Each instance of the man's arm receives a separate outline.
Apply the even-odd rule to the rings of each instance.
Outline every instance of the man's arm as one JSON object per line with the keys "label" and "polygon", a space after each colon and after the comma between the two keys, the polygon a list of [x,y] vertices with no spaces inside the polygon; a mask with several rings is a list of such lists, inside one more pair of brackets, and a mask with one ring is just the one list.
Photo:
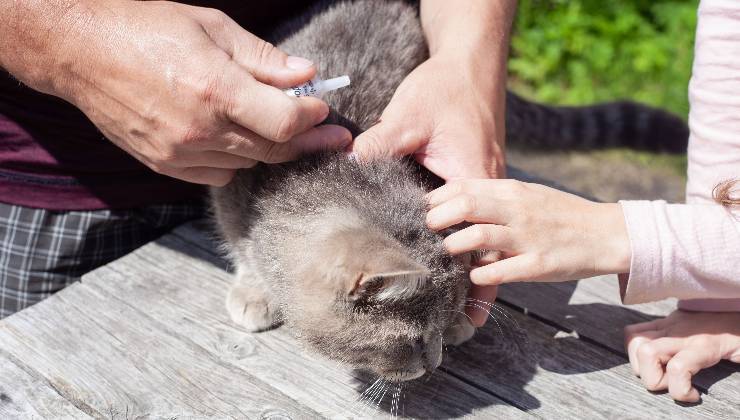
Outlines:
{"label": "man's arm", "polygon": [[517,0],[469,0],[461,2],[455,2],[444,0],[421,0],[421,20],[431,55],[435,56],[442,55],[458,61],[472,71],[484,76],[478,79],[478,88],[488,93],[492,101],[495,121],[495,145],[496,175],[503,176],[505,172],[505,99],[510,31],[515,13]]}
{"label": "man's arm", "polygon": [[371,159],[380,155],[413,155],[419,163],[446,180],[468,178],[499,178],[505,176],[504,144],[506,60],[508,52],[508,38],[516,2],[512,0],[468,0],[464,2],[452,2],[441,0],[421,0],[421,19],[431,54],[430,58],[415,69],[402,83],[381,116],[381,121],[359,136],[353,144],[352,149],[359,159]]}
{"label": "man's arm", "polygon": [[78,2],[74,0],[58,1],[54,2],[37,0],[0,0],[0,10],[4,10],[0,17],[0,66],[28,86],[40,91],[61,96],[62,89],[56,68],[65,66],[64,63],[54,63],[57,59],[64,56],[63,49],[63,35],[74,31],[75,17],[80,14],[75,10]]}
{"label": "man's arm", "polygon": [[232,178],[236,169],[255,165],[255,161],[276,162],[292,159],[304,151],[345,146],[351,140],[348,130],[337,126],[313,127],[324,120],[329,111],[325,103],[315,98],[290,98],[275,86],[288,86],[304,82],[315,75],[316,69],[311,61],[298,57],[291,57],[243,29],[222,12],[170,2],[150,2],[103,0],[50,1],[32,0],[0,0],[0,65],[30,87],[66,99],[85,113],[107,138],[155,171],[188,181],[222,186]]}
{"label": "man's arm", "polygon": [[[421,0],[421,20],[432,56],[405,78],[381,116],[380,122],[359,136],[352,145],[352,151],[360,160],[385,155],[411,155],[422,165],[447,181],[468,178],[501,178],[505,176],[505,158],[504,154],[506,66],[510,30],[516,4],[515,0],[469,0],[463,1]],[[471,298],[492,303],[496,295],[496,288],[474,286],[470,294]],[[475,310],[471,307],[467,311],[476,326],[482,325],[488,316],[485,310]]]}

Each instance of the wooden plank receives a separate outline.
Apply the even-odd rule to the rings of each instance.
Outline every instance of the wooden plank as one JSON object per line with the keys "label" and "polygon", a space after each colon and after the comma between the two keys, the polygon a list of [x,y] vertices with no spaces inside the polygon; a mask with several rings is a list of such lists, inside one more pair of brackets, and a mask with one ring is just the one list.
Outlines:
{"label": "wooden plank", "polygon": [[83,405],[81,410],[62,396],[42,378],[37,378],[27,371],[28,367],[19,366],[9,355],[0,352],[0,400],[0,418],[5,419],[39,418],[50,419],[79,419],[92,418],[82,409],[88,409]]}
{"label": "wooden plank", "polygon": [[[511,336],[500,338],[499,326],[491,321],[472,342],[451,353],[443,368],[451,374],[491,392],[511,403],[534,414],[547,417],[562,416],[569,418],[611,417],[616,416],[635,417],[635,412],[646,418],[734,418],[739,414],[732,402],[738,400],[722,400],[708,395],[701,406],[686,408],[678,406],[666,395],[652,395],[644,390],[639,382],[632,375],[625,358],[603,348],[569,336],[536,320],[514,312],[498,318],[504,332],[517,329],[505,324],[515,321],[520,325],[519,330],[528,332],[528,343],[519,347]],[[177,235],[206,249],[203,235],[190,227],[176,230]]]}
{"label": "wooden plank", "polygon": [[[546,319],[566,331],[574,331],[581,337],[595,342],[620,354],[625,354],[623,343],[623,329],[626,325],[651,320],[668,314],[675,309],[675,299],[645,304],[625,306],[620,304],[619,291],[616,276],[601,276],[576,282],[526,284],[526,283],[506,285],[500,289],[499,300],[513,305],[539,317]],[[736,403],[740,402],[740,365],[726,362],[701,372],[694,380],[695,385],[706,391],[711,395],[722,400]]]}
{"label": "wooden plank", "polygon": [[44,302],[6,319],[0,326],[0,341],[3,351],[35,370],[68,400],[85,402],[100,417],[112,415],[161,418],[178,416],[255,418],[269,414],[281,414],[292,418],[317,417],[317,413],[301,405],[244,371],[234,371],[216,359],[208,352],[152,322],[143,314],[82,284],[78,284],[61,292]]}
{"label": "wooden plank", "polygon": [[[545,325],[537,320],[509,310],[506,316],[499,316],[500,331],[497,323],[489,322],[471,342],[451,352],[447,366],[452,371],[537,416],[548,418],[639,418],[661,419],[686,418],[737,418],[739,414],[736,403],[706,395],[701,405],[690,407],[679,407],[667,394],[655,395],[647,392],[632,374],[625,358],[566,333]],[[516,331],[525,336],[517,338]]]}
{"label": "wooden plank", "polygon": [[[328,417],[364,417],[381,415],[373,407],[356,403],[359,393],[368,386],[358,374],[310,352],[305,352],[284,328],[253,335],[243,332],[229,320],[223,305],[227,287],[231,280],[230,275],[218,268],[208,247],[198,248],[171,234],[83,278],[85,284],[111,299],[120,298],[132,305],[145,308],[148,316],[174,334],[188,337],[194,344],[208,351],[235,371],[250,372],[284,394]],[[400,411],[410,416],[428,418],[471,416],[518,418],[527,416],[493,395],[482,391],[453,376],[439,372],[426,383],[405,388]],[[387,411],[391,409],[391,396],[395,388],[391,386],[380,409]],[[198,233],[195,242],[202,245],[206,239]]]}

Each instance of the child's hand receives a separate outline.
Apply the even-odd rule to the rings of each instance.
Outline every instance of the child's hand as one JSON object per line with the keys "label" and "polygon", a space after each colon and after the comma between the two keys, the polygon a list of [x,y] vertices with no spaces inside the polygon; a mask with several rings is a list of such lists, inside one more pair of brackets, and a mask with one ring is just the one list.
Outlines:
{"label": "child's hand", "polygon": [[712,366],[724,359],[740,364],[740,313],[723,313],[689,312],[677,310],[666,318],[644,323],[631,325],[625,328],[625,343],[632,367],[636,375],[640,376],[646,388],[651,391],[658,391],[668,389],[669,393],[675,400],[687,402],[696,402],[700,400],[699,392],[691,384],[692,377],[702,369]]}
{"label": "child's hand", "polygon": [[429,210],[426,223],[433,229],[438,230],[465,222],[475,223],[447,237],[444,243],[450,253],[459,254],[476,250],[501,250],[501,260],[482,259],[477,262],[478,268],[471,270],[471,281],[479,286],[521,281],[563,281],[583,278],[601,274],[629,272],[631,249],[620,204],[599,204],[545,186],[510,180],[465,180],[452,182],[428,194]]}

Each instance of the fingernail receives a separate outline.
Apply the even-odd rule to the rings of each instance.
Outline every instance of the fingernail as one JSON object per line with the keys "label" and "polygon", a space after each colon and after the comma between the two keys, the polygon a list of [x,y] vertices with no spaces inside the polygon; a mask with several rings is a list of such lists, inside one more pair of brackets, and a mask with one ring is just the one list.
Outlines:
{"label": "fingernail", "polygon": [[304,70],[314,65],[313,62],[305,58],[294,56],[289,56],[286,60],[287,67],[293,70]]}
{"label": "fingernail", "polygon": [[322,133],[325,138],[334,143],[334,142],[339,146],[346,145],[350,143],[352,139],[351,134],[348,130],[340,126],[332,125],[321,126]]}

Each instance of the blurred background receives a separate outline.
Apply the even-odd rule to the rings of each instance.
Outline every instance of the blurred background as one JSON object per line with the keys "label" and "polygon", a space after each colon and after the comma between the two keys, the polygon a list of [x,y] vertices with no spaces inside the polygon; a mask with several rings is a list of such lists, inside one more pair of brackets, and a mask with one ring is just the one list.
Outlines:
{"label": "blurred background", "polygon": [[[698,0],[519,0],[518,13],[513,31],[509,64],[509,85],[512,90],[531,100],[557,105],[582,105],[618,99],[630,99],[669,110],[686,120],[688,113],[687,92],[691,69]],[[509,164],[537,175],[554,180],[572,189],[606,201],[622,199],[664,199],[674,202],[683,201],[686,166],[686,155],[666,155],[622,149],[612,149],[588,152],[542,152],[514,150],[509,153]]]}

